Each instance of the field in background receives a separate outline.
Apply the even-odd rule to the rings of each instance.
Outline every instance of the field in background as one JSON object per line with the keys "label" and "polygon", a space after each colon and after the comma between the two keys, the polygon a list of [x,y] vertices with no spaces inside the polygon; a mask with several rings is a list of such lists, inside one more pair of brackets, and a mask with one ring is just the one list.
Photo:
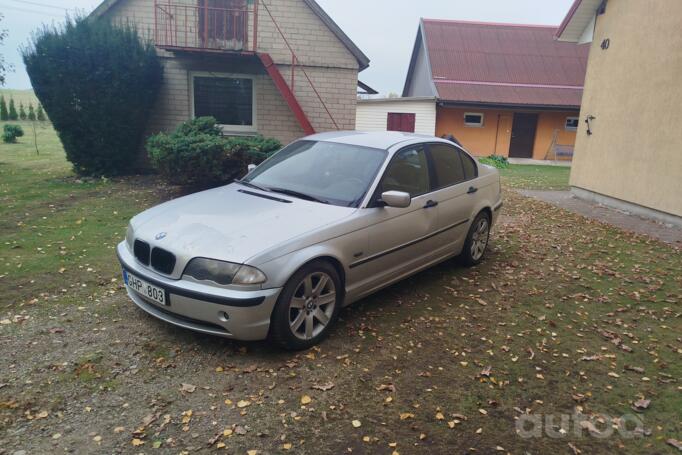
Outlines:
{"label": "field in background", "polygon": [[18,107],[20,102],[24,104],[24,106],[28,106],[29,103],[32,103],[35,108],[38,104],[38,100],[33,90],[30,89],[26,90],[4,89],[0,89],[0,95],[4,96],[7,102],[9,103],[10,97],[14,99],[18,110]]}

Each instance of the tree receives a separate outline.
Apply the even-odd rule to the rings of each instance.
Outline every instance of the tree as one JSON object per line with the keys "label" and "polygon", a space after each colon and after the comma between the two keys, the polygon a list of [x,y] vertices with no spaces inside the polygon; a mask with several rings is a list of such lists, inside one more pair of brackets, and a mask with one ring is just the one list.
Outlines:
{"label": "tree", "polygon": [[15,105],[13,98],[10,98],[9,105],[9,120],[12,121],[17,121],[19,118]]}
{"label": "tree", "polygon": [[47,118],[43,109],[42,105],[39,102],[36,112],[36,117],[38,121],[45,121],[48,119]]}
{"label": "tree", "polygon": [[9,114],[4,96],[0,95],[0,121],[8,121],[9,119]]}
{"label": "tree", "polygon": [[29,46],[22,49],[23,59],[36,94],[54,126],[64,147],[67,157],[78,174],[98,176],[118,175],[136,172],[135,166],[142,144],[147,123],[163,78],[163,68],[152,43],[141,39],[135,29],[129,25],[117,25],[105,20],[78,18],[67,20],[63,26],[45,26],[35,33]]}
{"label": "tree", "polygon": [[24,103],[20,102],[19,107],[19,119],[23,121],[24,121],[27,119],[27,115],[23,104]]}
{"label": "tree", "polygon": [[28,114],[28,120],[33,121],[35,121],[37,117],[36,116],[32,103],[29,103]]}
{"label": "tree", "polygon": [[[12,66],[6,63],[4,56],[0,53],[0,86],[5,85],[5,79],[6,73],[12,69]],[[3,42],[7,36],[7,29],[0,29],[0,46],[2,46]],[[4,17],[0,12],[0,23]]]}

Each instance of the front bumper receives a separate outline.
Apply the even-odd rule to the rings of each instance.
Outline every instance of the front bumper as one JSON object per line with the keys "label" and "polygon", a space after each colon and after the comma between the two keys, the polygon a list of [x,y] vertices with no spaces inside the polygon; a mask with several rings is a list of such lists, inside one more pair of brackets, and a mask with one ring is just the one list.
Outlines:
{"label": "front bumper", "polygon": [[126,287],[129,297],[140,308],[152,316],[174,325],[203,333],[229,338],[247,341],[263,340],[268,336],[271,314],[282,288],[264,290],[246,291],[229,290],[207,285],[180,280],[172,280],[159,275],[141,266],[122,242],[117,246],[117,255],[123,269],[154,285],[164,288],[170,305],[162,305],[150,300]]}

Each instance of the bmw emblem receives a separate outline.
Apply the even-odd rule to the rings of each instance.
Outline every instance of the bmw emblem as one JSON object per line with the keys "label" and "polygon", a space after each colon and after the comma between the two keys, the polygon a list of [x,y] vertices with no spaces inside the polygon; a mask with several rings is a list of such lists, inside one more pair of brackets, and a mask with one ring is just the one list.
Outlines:
{"label": "bmw emblem", "polygon": [[166,232],[159,232],[155,237],[156,240],[164,240],[162,239],[166,238],[167,234]]}

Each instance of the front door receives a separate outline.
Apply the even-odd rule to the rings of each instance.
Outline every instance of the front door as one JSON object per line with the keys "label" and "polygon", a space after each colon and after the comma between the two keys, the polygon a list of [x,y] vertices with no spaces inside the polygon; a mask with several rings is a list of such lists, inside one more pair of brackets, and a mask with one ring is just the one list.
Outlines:
{"label": "front door", "polygon": [[520,158],[532,158],[538,119],[538,114],[518,113],[514,113],[512,132],[509,153],[509,157]]}
{"label": "front door", "polygon": [[411,205],[407,208],[379,207],[366,209],[367,220],[368,248],[350,265],[353,281],[357,283],[357,293],[362,294],[377,286],[378,282],[385,283],[419,266],[437,248],[437,239],[432,236],[438,225],[438,209],[432,200],[430,176],[425,148],[421,145],[414,145],[396,153],[386,171],[376,192],[377,196],[384,191],[400,191],[409,193],[412,197]]}

